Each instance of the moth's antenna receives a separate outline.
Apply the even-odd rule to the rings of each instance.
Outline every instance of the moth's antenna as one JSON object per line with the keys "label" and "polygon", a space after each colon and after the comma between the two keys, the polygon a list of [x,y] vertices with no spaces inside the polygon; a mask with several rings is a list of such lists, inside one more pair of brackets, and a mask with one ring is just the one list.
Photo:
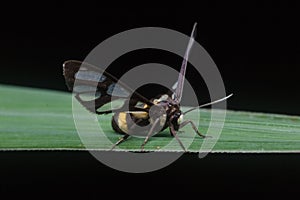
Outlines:
{"label": "moth's antenna", "polygon": [[183,89],[187,64],[190,52],[191,49],[194,43],[196,34],[196,29],[197,23],[195,23],[193,27],[193,28],[188,45],[185,53],[181,68],[178,79],[177,84],[178,82],[177,87],[175,92],[174,95],[175,100],[179,103],[181,100]]}
{"label": "moth's antenna", "polygon": [[184,115],[189,112],[194,110],[197,109],[211,105],[221,102],[231,97],[233,94],[231,94],[221,99],[219,99],[215,101],[201,105],[190,109],[182,113],[184,114]]}

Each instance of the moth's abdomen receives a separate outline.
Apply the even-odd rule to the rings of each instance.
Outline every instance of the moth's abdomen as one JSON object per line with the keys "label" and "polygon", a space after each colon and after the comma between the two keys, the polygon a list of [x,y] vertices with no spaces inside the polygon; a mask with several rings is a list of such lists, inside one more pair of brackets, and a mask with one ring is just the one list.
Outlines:
{"label": "moth's abdomen", "polygon": [[118,112],[120,113],[115,113],[115,114],[112,118],[112,127],[114,130],[115,131],[119,133],[124,134],[128,133],[129,129],[134,133],[135,129],[133,128],[133,124],[138,123],[138,126],[144,126],[149,124],[149,116],[147,112],[135,112],[131,113],[123,112]]}
{"label": "moth's abdomen", "polygon": [[119,112],[121,113],[116,113],[112,118],[112,127],[114,130],[115,131],[119,133],[124,134],[128,133],[128,128],[127,121],[126,119],[128,114],[124,112]]}

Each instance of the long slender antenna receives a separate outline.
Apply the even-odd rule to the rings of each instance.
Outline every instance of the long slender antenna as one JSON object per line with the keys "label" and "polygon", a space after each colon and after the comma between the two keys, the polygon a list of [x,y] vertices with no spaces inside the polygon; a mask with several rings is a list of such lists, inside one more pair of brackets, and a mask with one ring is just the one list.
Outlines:
{"label": "long slender antenna", "polygon": [[219,99],[215,101],[201,105],[190,109],[182,113],[184,114],[184,115],[189,112],[194,110],[197,109],[211,105],[221,102],[231,97],[233,94],[231,94],[221,99]]}
{"label": "long slender antenna", "polygon": [[195,23],[193,27],[193,28],[188,45],[185,53],[181,68],[178,79],[177,83],[177,87],[175,92],[175,96],[174,96],[177,103],[180,103],[182,95],[184,83],[186,70],[188,59],[190,52],[191,49],[193,45],[195,40],[196,30],[197,23]]}

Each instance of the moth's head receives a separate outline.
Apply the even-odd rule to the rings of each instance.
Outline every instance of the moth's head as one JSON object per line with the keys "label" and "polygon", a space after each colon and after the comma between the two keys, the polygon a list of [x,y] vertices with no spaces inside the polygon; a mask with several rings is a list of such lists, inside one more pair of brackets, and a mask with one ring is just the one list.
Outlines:
{"label": "moth's head", "polygon": [[177,124],[180,125],[183,121],[183,114],[181,113],[177,119]]}
{"label": "moth's head", "polygon": [[183,113],[181,111],[177,111],[179,112],[174,113],[174,121],[178,124],[176,125],[180,125],[182,123],[183,119]]}
{"label": "moth's head", "polygon": [[171,118],[171,122],[173,125],[176,131],[177,130],[178,130],[180,125],[183,121],[183,114],[180,110],[178,111],[177,111],[173,113]]}

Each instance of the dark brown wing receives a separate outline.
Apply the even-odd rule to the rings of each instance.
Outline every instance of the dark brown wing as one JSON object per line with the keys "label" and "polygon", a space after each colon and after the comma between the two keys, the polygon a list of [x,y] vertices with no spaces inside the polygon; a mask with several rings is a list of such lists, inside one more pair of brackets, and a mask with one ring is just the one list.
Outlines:
{"label": "dark brown wing", "polygon": [[[131,110],[136,111],[148,111],[144,109],[139,107],[134,107],[138,102],[142,102],[150,106],[154,104],[138,93],[134,91],[129,87],[110,74],[101,69],[90,64],[79,61],[74,60],[70,60],[63,63],[63,73],[68,89],[74,93],[77,100],[86,108],[90,111],[99,114],[105,114],[114,112],[127,111]],[[122,100],[123,104],[119,108],[102,111],[99,111],[103,106],[115,100]]]}

